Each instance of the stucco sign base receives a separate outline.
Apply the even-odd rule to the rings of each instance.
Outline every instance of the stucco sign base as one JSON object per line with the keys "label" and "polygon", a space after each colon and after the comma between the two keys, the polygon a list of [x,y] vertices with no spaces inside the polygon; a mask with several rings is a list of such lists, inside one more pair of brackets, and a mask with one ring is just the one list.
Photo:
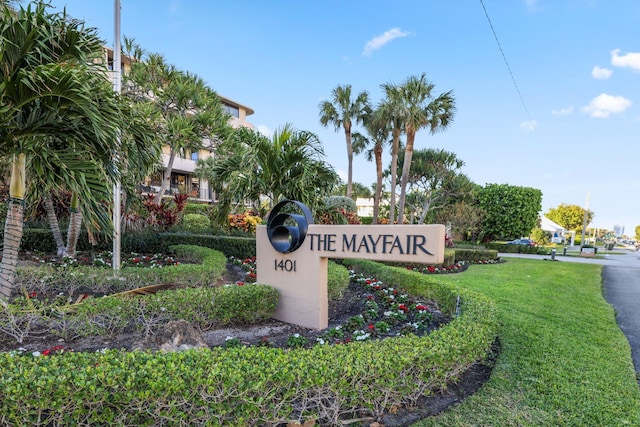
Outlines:
{"label": "stucco sign base", "polygon": [[363,259],[431,264],[441,264],[444,260],[445,227],[441,225],[360,225],[356,226],[342,225],[317,225],[313,224],[308,226],[307,235],[301,247],[294,252],[282,253],[275,250],[269,240],[266,226],[258,226],[256,235],[257,239],[257,283],[271,285],[279,291],[279,300],[274,318],[286,322],[313,329],[325,329],[328,325],[327,258]]}

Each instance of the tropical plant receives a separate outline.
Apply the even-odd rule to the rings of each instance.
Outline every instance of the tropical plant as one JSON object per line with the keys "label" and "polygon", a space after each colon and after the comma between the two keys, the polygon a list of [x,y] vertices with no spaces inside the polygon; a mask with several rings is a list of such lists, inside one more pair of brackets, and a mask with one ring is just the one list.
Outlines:
{"label": "tropical plant", "polygon": [[403,223],[405,199],[410,173],[411,161],[413,154],[416,133],[423,128],[427,128],[432,135],[449,127],[452,122],[456,107],[452,91],[445,92],[435,97],[432,92],[436,86],[425,78],[427,74],[423,73],[418,77],[412,76],[399,86],[401,105],[401,115],[404,122],[406,138],[407,139],[404,152],[404,161],[402,173],[398,215],[398,222]]}
{"label": "tropical plant", "polygon": [[352,99],[352,89],[351,85],[339,85],[332,90],[331,99],[322,101],[319,105],[320,111],[320,121],[323,126],[333,125],[336,131],[343,129],[345,134],[348,162],[347,190],[346,194],[347,198],[352,196],[353,168],[353,159],[352,128],[354,124],[362,123],[367,115],[371,112],[368,92],[364,91],[356,95],[355,99]]}
{"label": "tropical plant", "polygon": [[16,10],[1,4],[0,51],[0,72],[2,77],[0,87],[0,146],[5,157],[11,161],[10,200],[4,235],[3,257],[0,266],[0,297],[8,299],[13,288],[18,251],[22,233],[25,197],[28,193],[26,173],[36,163],[42,175],[48,177],[49,188],[63,186],[76,193],[85,201],[82,208],[83,215],[93,229],[110,229],[110,218],[102,202],[110,192],[112,183],[118,176],[118,167],[106,165],[94,159],[111,158],[118,147],[115,143],[118,129],[123,121],[119,105],[107,78],[106,67],[102,62],[102,43],[94,29],[87,29],[82,22],[71,18],[64,13],[49,13],[49,4],[37,2]]}
{"label": "tropical plant", "polygon": [[[460,170],[465,164],[454,153],[439,149],[422,149],[414,152],[408,180],[410,192],[407,196],[407,201],[412,200],[405,205],[409,208],[411,218],[418,214],[417,224],[423,224],[428,214],[443,207],[452,200],[460,199],[471,191],[473,184]],[[400,168],[404,169],[404,158],[400,157]]]}
{"label": "tropical plant", "polygon": [[385,97],[378,107],[373,120],[380,121],[386,121],[391,128],[392,139],[391,162],[390,168],[391,174],[391,189],[389,209],[389,223],[394,224],[396,216],[396,196],[398,155],[401,143],[400,137],[404,129],[404,122],[402,93],[398,85],[390,83],[381,84],[381,87],[385,93]]}
{"label": "tropical plant", "polygon": [[376,180],[374,196],[374,202],[372,223],[377,225],[378,221],[380,202],[382,193],[383,167],[382,156],[384,144],[393,143],[390,139],[391,129],[391,125],[382,115],[382,109],[378,109],[371,114],[364,124],[369,137],[357,132],[354,133],[354,151],[358,154],[366,150],[366,157],[368,161],[374,160],[376,167]]}
{"label": "tropical plant", "polygon": [[168,146],[169,151],[162,184],[155,200],[159,205],[170,184],[170,180],[176,156],[185,156],[205,148],[211,148],[215,142],[225,138],[232,131],[228,124],[228,115],[223,111],[217,94],[205,84],[203,80],[194,74],[182,71],[167,63],[162,55],[153,53],[145,55],[144,51],[127,39],[127,48],[132,49],[142,56],[141,60],[132,62],[130,74],[125,77],[124,94],[136,103],[146,106],[147,110],[155,112],[155,124],[159,130],[156,142],[158,147]]}
{"label": "tropical plant", "polygon": [[226,140],[218,145],[215,157],[199,160],[194,175],[207,179],[219,198],[213,217],[217,225],[227,225],[229,215],[236,205],[242,211],[246,211],[245,202],[250,202],[254,210],[259,211],[261,198],[267,199],[269,208],[283,198],[298,200],[314,210],[331,191],[339,179],[336,173],[324,160],[323,148],[317,136],[311,132],[295,130],[289,123],[274,132],[272,139],[246,128],[239,128]]}

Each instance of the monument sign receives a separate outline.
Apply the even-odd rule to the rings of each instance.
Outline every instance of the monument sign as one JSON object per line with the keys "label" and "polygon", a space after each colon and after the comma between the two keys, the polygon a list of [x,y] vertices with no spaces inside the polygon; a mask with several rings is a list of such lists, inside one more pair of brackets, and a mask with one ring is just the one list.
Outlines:
{"label": "monument sign", "polygon": [[[325,329],[328,325],[327,258],[356,259],[432,264],[441,264],[444,260],[445,225],[316,225],[308,208],[300,202],[287,200],[276,205],[269,216],[267,225],[257,226],[257,282],[271,286],[279,290],[279,302],[274,317],[282,321],[314,329]],[[282,208],[287,206],[302,213],[281,213]]]}

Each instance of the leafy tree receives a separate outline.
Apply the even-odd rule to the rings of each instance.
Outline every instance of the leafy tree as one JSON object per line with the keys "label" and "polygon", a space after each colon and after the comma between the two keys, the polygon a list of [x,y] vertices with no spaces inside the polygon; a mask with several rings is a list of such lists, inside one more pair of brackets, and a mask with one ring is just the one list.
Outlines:
{"label": "leafy tree", "polygon": [[[155,124],[158,129],[156,144],[160,147],[169,147],[168,158],[161,187],[155,198],[156,203],[160,204],[165,193],[169,187],[172,170],[176,155],[187,156],[192,152],[202,149],[206,145],[225,138],[231,131],[228,122],[228,116],[223,110],[216,93],[206,85],[204,81],[194,74],[182,71],[167,63],[161,54],[148,54],[140,60],[132,63],[130,75],[125,76],[123,94],[136,102],[146,106],[147,110],[155,111]],[[128,46],[139,54],[145,52],[134,46]]]}
{"label": "leafy tree", "polygon": [[17,256],[23,228],[24,203],[29,193],[27,186],[27,173],[37,163],[50,188],[64,187],[81,197],[83,214],[91,227],[110,229],[110,218],[102,202],[110,196],[112,182],[118,178],[118,168],[113,165],[106,165],[95,159],[111,158],[118,148],[115,144],[118,129],[124,125],[118,103],[107,78],[105,65],[100,63],[102,56],[102,42],[93,29],[86,29],[82,22],[70,18],[64,13],[48,13],[49,4],[37,2],[18,10],[0,4],[1,23],[0,30],[0,147],[5,158],[11,160],[10,199],[4,235],[3,257],[0,266],[0,297],[9,298],[14,285]]}
{"label": "leafy tree", "polygon": [[352,128],[354,124],[362,123],[365,118],[371,111],[368,92],[364,91],[356,95],[355,99],[352,99],[352,90],[351,85],[338,85],[332,92],[331,99],[322,101],[319,105],[320,111],[320,121],[323,126],[333,125],[337,132],[341,127],[344,131],[346,143],[348,160],[347,197],[352,197],[353,161]]}
{"label": "leafy tree", "polygon": [[[424,149],[414,152],[408,180],[411,197],[407,197],[407,205],[410,209],[410,216],[420,215],[417,224],[423,224],[428,213],[444,207],[449,201],[461,197],[472,189],[473,183],[464,175],[460,171],[464,164],[454,153],[436,149]],[[403,155],[400,159],[400,168],[404,169],[404,158]]]}
{"label": "leafy tree", "polygon": [[536,244],[540,245],[544,245],[549,243],[551,239],[551,233],[547,231],[545,231],[538,227],[537,227],[532,230],[530,237]]}
{"label": "leafy tree", "polygon": [[540,190],[528,187],[513,186],[506,184],[487,184],[478,194],[479,207],[484,211],[485,215],[482,226],[482,230],[484,234],[484,242],[502,238],[511,239],[529,235],[533,229],[537,225],[538,215],[541,209],[542,194]]}
{"label": "leafy tree", "polygon": [[635,239],[636,241],[640,241],[640,225],[639,225],[635,227]]}
{"label": "leafy tree", "polygon": [[406,142],[399,200],[398,224],[403,222],[405,199],[408,183],[416,133],[423,128],[428,128],[430,133],[434,134],[449,127],[452,122],[455,111],[455,101],[452,91],[445,92],[435,97],[432,92],[436,86],[425,78],[427,74],[423,73],[420,77],[412,76],[399,86],[402,106],[401,113],[405,125]]}
{"label": "leafy tree", "polygon": [[[558,207],[549,209],[545,216],[554,222],[569,230],[578,231],[582,230],[584,219],[585,209],[577,205],[561,204]],[[587,211],[587,225],[592,221],[594,215],[592,211]]]}
{"label": "leafy tree", "polygon": [[484,219],[484,213],[477,205],[472,202],[462,201],[458,201],[447,205],[440,210],[434,212],[431,223],[440,224],[444,224],[451,227],[451,236],[453,240],[460,241],[464,241],[477,242],[478,238],[481,234],[481,225]]}
{"label": "leafy tree", "polygon": [[234,206],[245,201],[251,202],[257,211],[260,206],[260,197],[266,197],[270,208],[282,198],[299,200],[313,210],[321,204],[324,197],[328,196],[339,179],[334,170],[325,162],[322,146],[316,135],[307,131],[298,131],[288,124],[276,131],[270,139],[259,133],[245,128],[236,129],[232,136],[219,145],[215,156],[199,161],[194,174],[208,179],[220,199],[214,217],[218,225],[226,225],[227,217]]}
{"label": "leafy tree", "polygon": [[[358,182],[352,182],[352,194],[351,199],[355,200],[358,198],[371,198],[372,192],[370,188]],[[345,195],[347,190],[347,184],[338,184],[331,193],[336,196]],[[355,138],[355,132],[354,135]]]}

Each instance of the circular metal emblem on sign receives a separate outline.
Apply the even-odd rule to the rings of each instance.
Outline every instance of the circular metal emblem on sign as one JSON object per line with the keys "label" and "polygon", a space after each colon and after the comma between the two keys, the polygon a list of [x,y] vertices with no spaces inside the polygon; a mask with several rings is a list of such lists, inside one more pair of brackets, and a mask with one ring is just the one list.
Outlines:
{"label": "circular metal emblem on sign", "polygon": [[[267,234],[270,242],[274,249],[281,253],[289,253],[298,249],[303,243],[307,233],[308,225],[313,223],[313,217],[309,208],[300,202],[291,200],[283,200],[276,205],[271,212],[267,220]],[[281,213],[282,208],[289,204],[294,204],[303,214],[291,213]]]}

